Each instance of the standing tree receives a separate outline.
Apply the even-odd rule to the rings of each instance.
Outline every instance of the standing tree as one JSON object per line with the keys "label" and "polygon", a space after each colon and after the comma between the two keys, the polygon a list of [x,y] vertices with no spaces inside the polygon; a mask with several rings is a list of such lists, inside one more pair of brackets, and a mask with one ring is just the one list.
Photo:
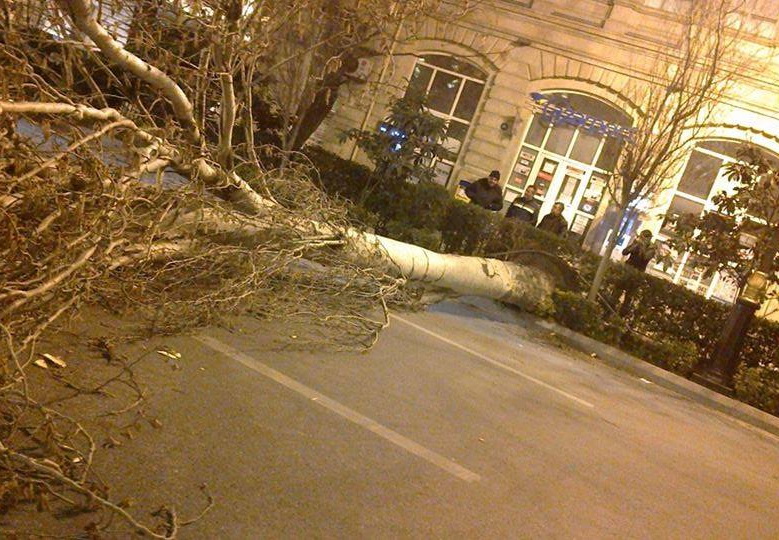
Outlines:
{"label": "standing tree", "polygon": [[[638,108],[634,124],[634,138],[624,144],[614,172],[607,183],[609,195],[619,209],[618,224],[625,224],[625,218],[638,213],[638,202],[652,199],[669,186],[669,181],[679,170],[689,148],[689,144],[711,120],[717,105],[743,74],[744,70],[756,68],[747,64],[747,60],[756,61],[756,55],[745,51],[741,33],[733,23],[743,2],[739,0],[696,0],[684,3],[684,12],[679,14],[679,33],[673,37],[677,40],[676,46],[655,52],[646,65],[636,67],[646,73],[646,80],[629,83],[625,93]],[[588,300],[596,300],[621,231],[617,230],[610,237],[590,288]]]}
{"label": "standing tree", "polygon": [[731,183],[730,189],[716,195],[713,200],[717,209],[702,216],[682,216],[675,226],[678,236],[674,241],[675,247],[699,255],[699,265],[704,267],[709,274],[716,272],[735,282],[742,293],[731,311],[724,331],[712,357],[703,367],[712,371],[719,383],[729,386],[738,367],[740,350],[757,308],[766,301],[779,283],[779,200],[779,163],[769,159],[758,148],[746,147],[739,156],[740,160],[728,165],[728,176]]}
{"label": "standing tree", "polygon": [[361,205],[376,187],[390,188],[397,193],[397,186],[413,178],[419,181],[430,181],[434,175],[433,160],[444,150],[439,141],[446,135],[446,121],[430,113],[423,96],[411,93],[391,103],[389,113],[377,130],[350,130],[343,135],[344,139],[355,140],[358,147],[363,150],[376,167],[369,181],[358,198]]}

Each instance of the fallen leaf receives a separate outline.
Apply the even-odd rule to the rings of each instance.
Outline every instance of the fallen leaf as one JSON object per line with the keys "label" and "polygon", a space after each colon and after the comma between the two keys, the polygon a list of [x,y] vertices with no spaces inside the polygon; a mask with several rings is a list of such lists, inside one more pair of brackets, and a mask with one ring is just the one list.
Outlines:
{"label": "fallen leaf", "polygon": [[478,438],[479,442],[485,442],[485,439],[480,437]]}
{"label": "fallen leaf", "polygon": [[33,361],[33,364],[39,367],[44,369],[48,369],[48,365],[46,361],[42,359],[37,359]]}
{"label": "fallen leaf", "polygon": [[57,367],[62,368],[67,367],[67,363],[60,358],[54,355],[47,353],[40,354],[44,359],[53,364]]}
{"label": "fallen leaf", "polygon": [[157,419],[155,418],[149,420],[149,424],[154,428],[158,429],[162,427],[162,423]]}
{"label": "fallen leaf", "polygon": [[164,356],[170,359],[174,360],[179,359],[180,355],[178,357],[174,354],[168,351],[164,350],[157,350],[156,352],[159,354]]}

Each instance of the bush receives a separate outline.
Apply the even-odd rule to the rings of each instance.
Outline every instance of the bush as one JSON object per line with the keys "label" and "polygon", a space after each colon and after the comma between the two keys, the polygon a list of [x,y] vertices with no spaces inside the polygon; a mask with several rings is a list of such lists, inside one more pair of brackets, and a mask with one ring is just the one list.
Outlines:
{"label": "bush", "polygon": [[406,222],[400,221],[391,221],[384,226],[382,232],[389,237],[404,242],[410,243],[430,250],[437,251],[440,249],[442,240],[440,231],[432,229],[410,227]]}
{"label": "bush", "polygon": [[501,218],[495,214],[475,205],[452,199],[452,200],[442,224],[441,231],[445,252],[467,255],[482,255],[484,245],[498,225]]}
{"label": "bush", "polygon": [[754,367],[742,366],[736,374],[734,378],[736,397],[740,400],[763,410],[771,414],[779,415],[779,371],[771,367]]}
{"label": "bush", "polygon": [[621,346],[624,350],[653,364],[687,377],[691,375],[700,358],[699,348],[689,340],[677,340],[673,337],[663,336],[656,336],[652,339],[633,333],[627,333],[622,336]]}
{"label": "bush", "polygon": [[443,186],[427,182],[421,182],[417,184],[405,184],[400,192],[399,197],[392,201],[391,205],[395,207],[392,213],[395,220],[405,223],[414,228],[440,231],[450,208],[454,201],[451,195]]}
{"label": "bush", "polygon": [[539,229],[527,223],[514,219],[502,219],[486,240],[484,247],[485,255],[504,259],[511,260],[513,255],[528,250],[542,251],[561,256],[570,261],[582,253],[579,247],[571,244],[566,240],[558,236]]}
{"label": "bush", "polygon": [[[666,280],[640,272],[624,265],[614,264],[610,269],[602,295],[613,303],[622,288],[635,288],[635,293],[631,307],[625,316],[625,322],[632,328],[659,341],[691,342],[696,345],[700,360],[710,357],[724,326],[730,307],[719,302],[707,299],[690,290]],[[748,365],[759,365],[762,359],[775,357],[776,352],[770,343],[779,341],[779,325],[765,320],[755,321],[746,340],[742,357]]]}
{"label": "bush", "polygon": [[312,162],[319,172],[322,187],[329,195],[337,195],[353,202],[357,200],[371,179],[373,174],[370,168],[342,158],[319,147],[308,147],[305,151],[306,155]]}
{"label": "bush", "polygon": [[552,294],[552,300],[554,307],[553,319],[564,326],[605,343],[616,344],[619,340],[623,330],[618,321],[604,317],[603,309],[597,304],[589,301],[578,293],[555,290]]}

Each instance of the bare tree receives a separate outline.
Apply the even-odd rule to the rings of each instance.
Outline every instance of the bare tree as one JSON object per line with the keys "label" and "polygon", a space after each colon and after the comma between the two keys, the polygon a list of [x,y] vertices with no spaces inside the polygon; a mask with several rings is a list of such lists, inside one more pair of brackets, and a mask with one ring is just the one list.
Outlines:
{"label": "bare tree", "polygon": [[[679,170],[689,150],[689,145],[714,118],[717,107],[747,72],[753,73],[766,58],[751,50],[736,22],[742,15],[743,0],[697,0],[685,3],[684,12],[679,15],[679,34],[670,36],[677,41],[674,46],[657,51],[635,68],[646,73],[645,81],[637,78],[629,83],[625,93],[638,107],[635,117],[633,139],[624,143],[614,172],[607,183],[609,194],[620,210],[617,225],[625,223],[625,217],[639,212],[636,206],[640,201],[651,200],[670,186],[670,181]],[[589,291],[588,300],[595,301],[610,263],[611,257],[621,231],[617,230],[609,239]]]}

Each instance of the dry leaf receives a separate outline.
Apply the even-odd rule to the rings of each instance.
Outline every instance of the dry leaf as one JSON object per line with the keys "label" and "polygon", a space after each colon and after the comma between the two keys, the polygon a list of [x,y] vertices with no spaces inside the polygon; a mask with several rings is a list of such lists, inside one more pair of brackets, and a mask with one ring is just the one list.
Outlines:
{"label": "dry leaf", "polygon": [[50,363],[55,365],[56,367],[63,368],[67,367],[67,363],[60,358],[54,355],[48,353],[44,353],[40,355]]}
{"label": "dry leaf", "polygon": [[41,359],[37,359],[33,361],[33,364],[39,367],[44,369],[48,369],[48,365],[45,360]]}
{"label": "dry leaf", "polygon": [[157,353],[166,357],[173,360],[180,358],[180,355],[177,356],[174,354],[165,350],[156,350]]}

